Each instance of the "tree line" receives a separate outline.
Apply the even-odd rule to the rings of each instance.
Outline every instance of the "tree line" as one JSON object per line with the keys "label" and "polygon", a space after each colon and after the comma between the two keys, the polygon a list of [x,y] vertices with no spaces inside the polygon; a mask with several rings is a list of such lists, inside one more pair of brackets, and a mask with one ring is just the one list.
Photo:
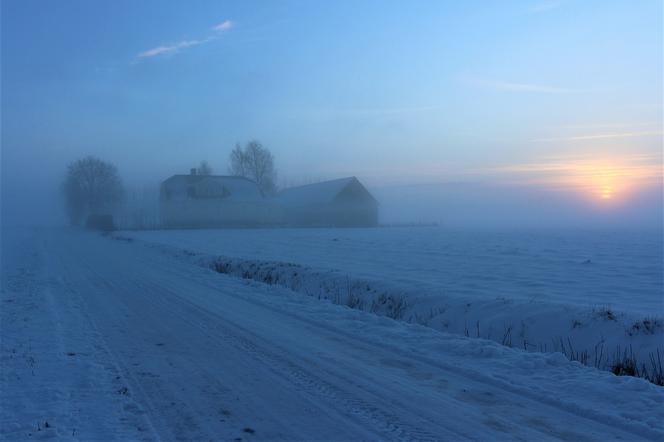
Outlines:
{"label": "tree line", "polygon": [[[85,222],[90,227],[110,228],[112,223],[110,215],[125,199],[126,192],[117,168],[114,164],[93,156],[86,156],[68,165],[62,187],[64,195],[66,213],[72,225],[81,225]],[[272,153],[258,141],[252,140],[243,146],[238,143],[230,153],[228,171],[229,175],[244,177],[256,182],[262,193],[267,196],[273,195],[277,192],[276,180],[277,174]],[[198,175],[212,175],[214,171],[207,161],[202,161],[195,170]]]}

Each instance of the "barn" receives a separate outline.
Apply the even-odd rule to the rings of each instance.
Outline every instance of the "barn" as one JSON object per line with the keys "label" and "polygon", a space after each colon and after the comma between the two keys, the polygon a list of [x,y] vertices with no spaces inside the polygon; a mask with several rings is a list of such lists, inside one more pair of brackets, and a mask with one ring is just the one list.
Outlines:
{"label": "barn", "polygon": [[276,196],[275,201],[283,210],[284,224],[291,226],[298,226],[357,227],[370,227],[378,225],[378,202],[355,176],[285,189]]}
{"label": "barn", "polygon": [[160,215],[162,226],[166,228],[188,228],[248,226],[272,225],[279,222],[282,217],[280,209],[263,196],[255,182],[243,177],[234,176],[198,175],[194,168],[189,175],[173,175],[162,183],[160,190]]}
{"label": "barn", "polygon": [[193,168],[189,175],[181,174],[171,176],[161,184],[159,202],[161,226],[165,228],[257,227],[289,226],[306,227],[371,227],[378,225],[378,203],[355,176],[285,189],[272,198],[264,196],[255,182],[246,178],[235,176],[199,175]]}

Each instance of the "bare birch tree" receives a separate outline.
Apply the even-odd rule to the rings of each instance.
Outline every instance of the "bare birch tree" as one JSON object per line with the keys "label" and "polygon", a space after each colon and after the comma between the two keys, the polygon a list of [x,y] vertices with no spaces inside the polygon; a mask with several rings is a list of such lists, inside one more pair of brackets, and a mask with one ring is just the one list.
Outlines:
{"label": "bare birch tree", "polygon": [[272,153],[259,142],[255,140],[251,140],[243,149],[238,143],[230,154],[230,172],[232,175],[241,176],[254,180],[265,195],[273,195],[276,191],[276,171],[274,167],[274,159]]}

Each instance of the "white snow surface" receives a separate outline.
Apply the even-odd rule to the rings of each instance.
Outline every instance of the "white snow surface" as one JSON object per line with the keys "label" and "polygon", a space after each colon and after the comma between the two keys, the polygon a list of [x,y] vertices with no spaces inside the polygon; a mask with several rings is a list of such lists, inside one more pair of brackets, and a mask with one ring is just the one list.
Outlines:
{"label": "white snow surface", "polygon": [[525,352],[482,339],[468,338],[303,296],[284,287],[224,275],[192,263],[191,253],[137,241],[121,241],[96,234],[69,230],[3,231],[1,313],[0,439],[7,440],[50,438],[61,440],[341,440],[525,440],[664,440],[664,389],[637,378],[619,377],[568,360],[562,355]]}
{"label": "white snow surface", "polygon": [[209,255],[208,260],[217,258],[228,274],[275,283],[313,297],[331,299],[335,302],[453,333],[490,339],[511,346],[539,352],[561,352],[599,368],[608,369],[626,352],[632,355],[639,365],[651,369],[651,357],[664,356],[664,324],[661,234],[632,233],[570,232],[549,233],[463,232],[428,227],[423,228],[202,230],[122,232],[123,236]]}
{"label": "white snow surface", "polygon": [[401,227],[389,228],[230,229],[126,232],[128,236],[208,253],[240,258],[297,263],[325,269],[336,269],[363,279],[388,281],[392,284],[415,291],[467,299],[489,299],[504,298],[542,301],[587,307],[607,306],[619,311],[647,315],[664,311],[663,285],[664,249],[662,232],[595,232],[589,231],[531,232],[469,231],[449,230],[442,227]]}

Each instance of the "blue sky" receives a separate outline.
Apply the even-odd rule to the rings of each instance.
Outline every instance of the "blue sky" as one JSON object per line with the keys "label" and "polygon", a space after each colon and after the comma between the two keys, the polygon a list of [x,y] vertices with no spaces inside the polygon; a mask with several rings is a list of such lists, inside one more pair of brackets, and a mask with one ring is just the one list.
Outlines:
{"label": "blue sky", "polygon": [[[2,95],[3,189],[14,186],[53,187],[67,162],[90,153],[115,162],[129,184],[151,184],[207,159],[218,172],[225,172],[227,155],[235,143],[257,138],[274,152],[283,183],[357,174],[375,189],[447,182],[560,189],[582,195],[627,189],[631,194],[661,183],[662,139],[662,7],[661,1],[420,1],[281,2],[161,1],[2,1]],[[44,182],[25,183],[25,168],[40,168]],[[613,181],[608,185],[594,175],[598,169],[609,171]]]}

